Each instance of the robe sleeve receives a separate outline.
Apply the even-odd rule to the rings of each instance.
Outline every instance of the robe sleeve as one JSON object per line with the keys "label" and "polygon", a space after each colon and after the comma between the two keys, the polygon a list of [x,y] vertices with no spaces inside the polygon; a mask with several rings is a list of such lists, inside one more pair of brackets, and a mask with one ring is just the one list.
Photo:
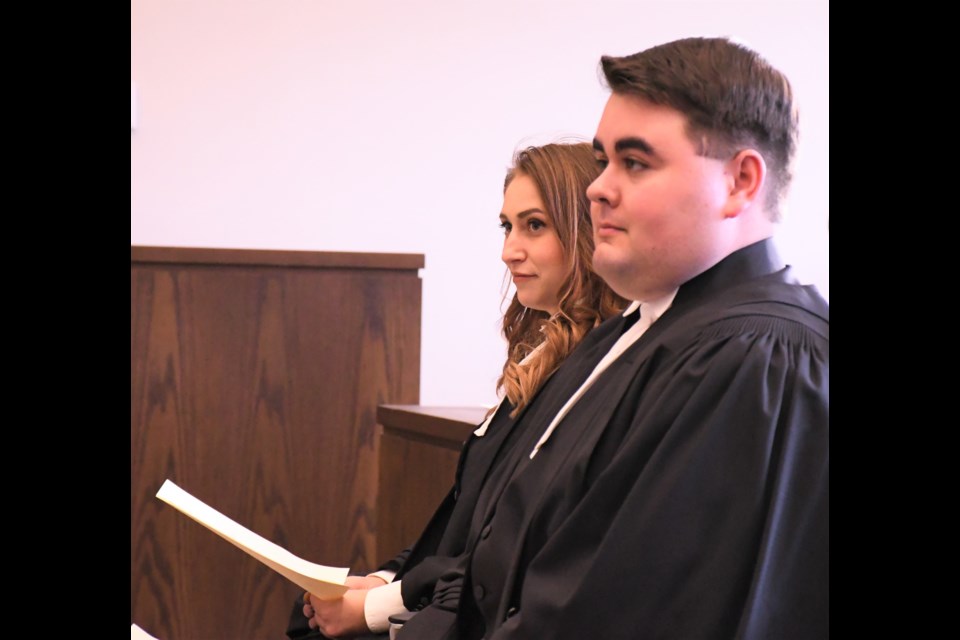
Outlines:
{"label": "robe sleeve", "polygon": [[491,637],[497,640],[543,638],[677,638],[808,639],[828,637],[828,485],[829,359],[827,338],[798,322],[762,317],[750,319],[746,331],[743,318],[709,326],[690,346],[671,351],[669,344],[641,367],[618,406],[581,474],[572,474],[564,491],[577,496],[563,518],[524,551],[530,555],[509,613]]}
{"label": "robe sleeve", "polygon": [[391,572],[395,574],[403,568],[412,550],[412,546],[405,549],[392,559],[385,562],[378,567],[373,573],[382,572]]}
{"label": "robe sleeve", "polygon": [[[449,638],[456,638],[456,618],[468,557],[467,553],[456,557],[432,556],[427,558],[409,573],[410,583],[405,578],[402,585],[405,606],[409,609],[416,610],[416,614],[409,618],[397,635],[397,640],[445,640]],[[410,587],[409,584],[418,584],[416,588]]]}

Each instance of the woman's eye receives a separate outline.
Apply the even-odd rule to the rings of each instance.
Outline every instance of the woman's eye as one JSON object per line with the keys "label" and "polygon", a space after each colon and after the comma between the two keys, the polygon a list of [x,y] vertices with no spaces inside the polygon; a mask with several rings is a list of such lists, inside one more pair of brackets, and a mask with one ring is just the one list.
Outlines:
{"label": "woman's eye", "polygon": [[512,228],[511,224],[505,221],[501,221],[499,225],[498,225],[500,229],[502,229],[505,235],[509,233]]}
{"label": "woman's eye", "polygon": [[543,221],[535,219],[529,220],[529,228],[534,231],[537,231],[546,227],[546,225]]}

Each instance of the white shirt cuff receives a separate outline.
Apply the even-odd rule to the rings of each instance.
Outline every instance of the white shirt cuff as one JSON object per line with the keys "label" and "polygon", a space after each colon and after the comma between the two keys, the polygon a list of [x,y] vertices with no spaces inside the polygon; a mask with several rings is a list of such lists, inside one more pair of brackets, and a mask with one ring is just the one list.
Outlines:
{"label": "white shirt cuff", "polygon": [[367,574],[366,578],[367,577],[378,577],[384,580],[384,582],[388,584],[392,582],[396,574],[396,572],[385,570]]}
{"label": "white shirt cuff", "polygon": [[367,626],[373,633],[380,633],[388,631],[390,627],[389,616],[407,611],[403,604],[401,589],[402,580],[374,588],[368,591],[364,605],[364,614]]}

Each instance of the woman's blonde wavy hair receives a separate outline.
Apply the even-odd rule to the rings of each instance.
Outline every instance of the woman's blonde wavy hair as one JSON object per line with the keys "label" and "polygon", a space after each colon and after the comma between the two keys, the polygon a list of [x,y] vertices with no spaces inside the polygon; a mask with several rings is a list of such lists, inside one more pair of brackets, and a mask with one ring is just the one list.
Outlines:
{"label": "woman's blonde wavy hair", "polygon": [[[623,310],[628,302],[613,292],[592,269],[594,243],[587,187],[600,173],[591,144],[584,143],[554,143],[526,148],[516,152],[505,179],[504,192],[517,175],[527,176],[534,182],[563,248],[569,273],[560,287],[559,312],[552,317],[547,312],[524,307],[515,293],[503,317],[502,332],[508,343],[508,356],[497,384],[498,393],[502,392],[514,407],[512,417],[530,402],[544,383],[589,331],[611,316]],[[543,347],[535,357],[521,366],[521,361],[543,342]]]}

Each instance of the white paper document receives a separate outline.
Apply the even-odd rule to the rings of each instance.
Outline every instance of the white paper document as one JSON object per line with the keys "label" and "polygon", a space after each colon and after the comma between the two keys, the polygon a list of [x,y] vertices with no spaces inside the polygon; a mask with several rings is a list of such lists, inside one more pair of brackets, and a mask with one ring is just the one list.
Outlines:
{"label": "white paper document", "polygon": [[323,599],[337,599],[348,589],[344,584],[350,569],[324,566],[301,559],[283,548],[242,526],[204,503],[179,487],[168,479],[162,485],[156,496],[214,532],[257,559],[316,597]]}
{"label": "white paper document", "polygon": [[153,636],[149,634],[136,624],[134,623],[131,627],[131,640],[159,640]]}

